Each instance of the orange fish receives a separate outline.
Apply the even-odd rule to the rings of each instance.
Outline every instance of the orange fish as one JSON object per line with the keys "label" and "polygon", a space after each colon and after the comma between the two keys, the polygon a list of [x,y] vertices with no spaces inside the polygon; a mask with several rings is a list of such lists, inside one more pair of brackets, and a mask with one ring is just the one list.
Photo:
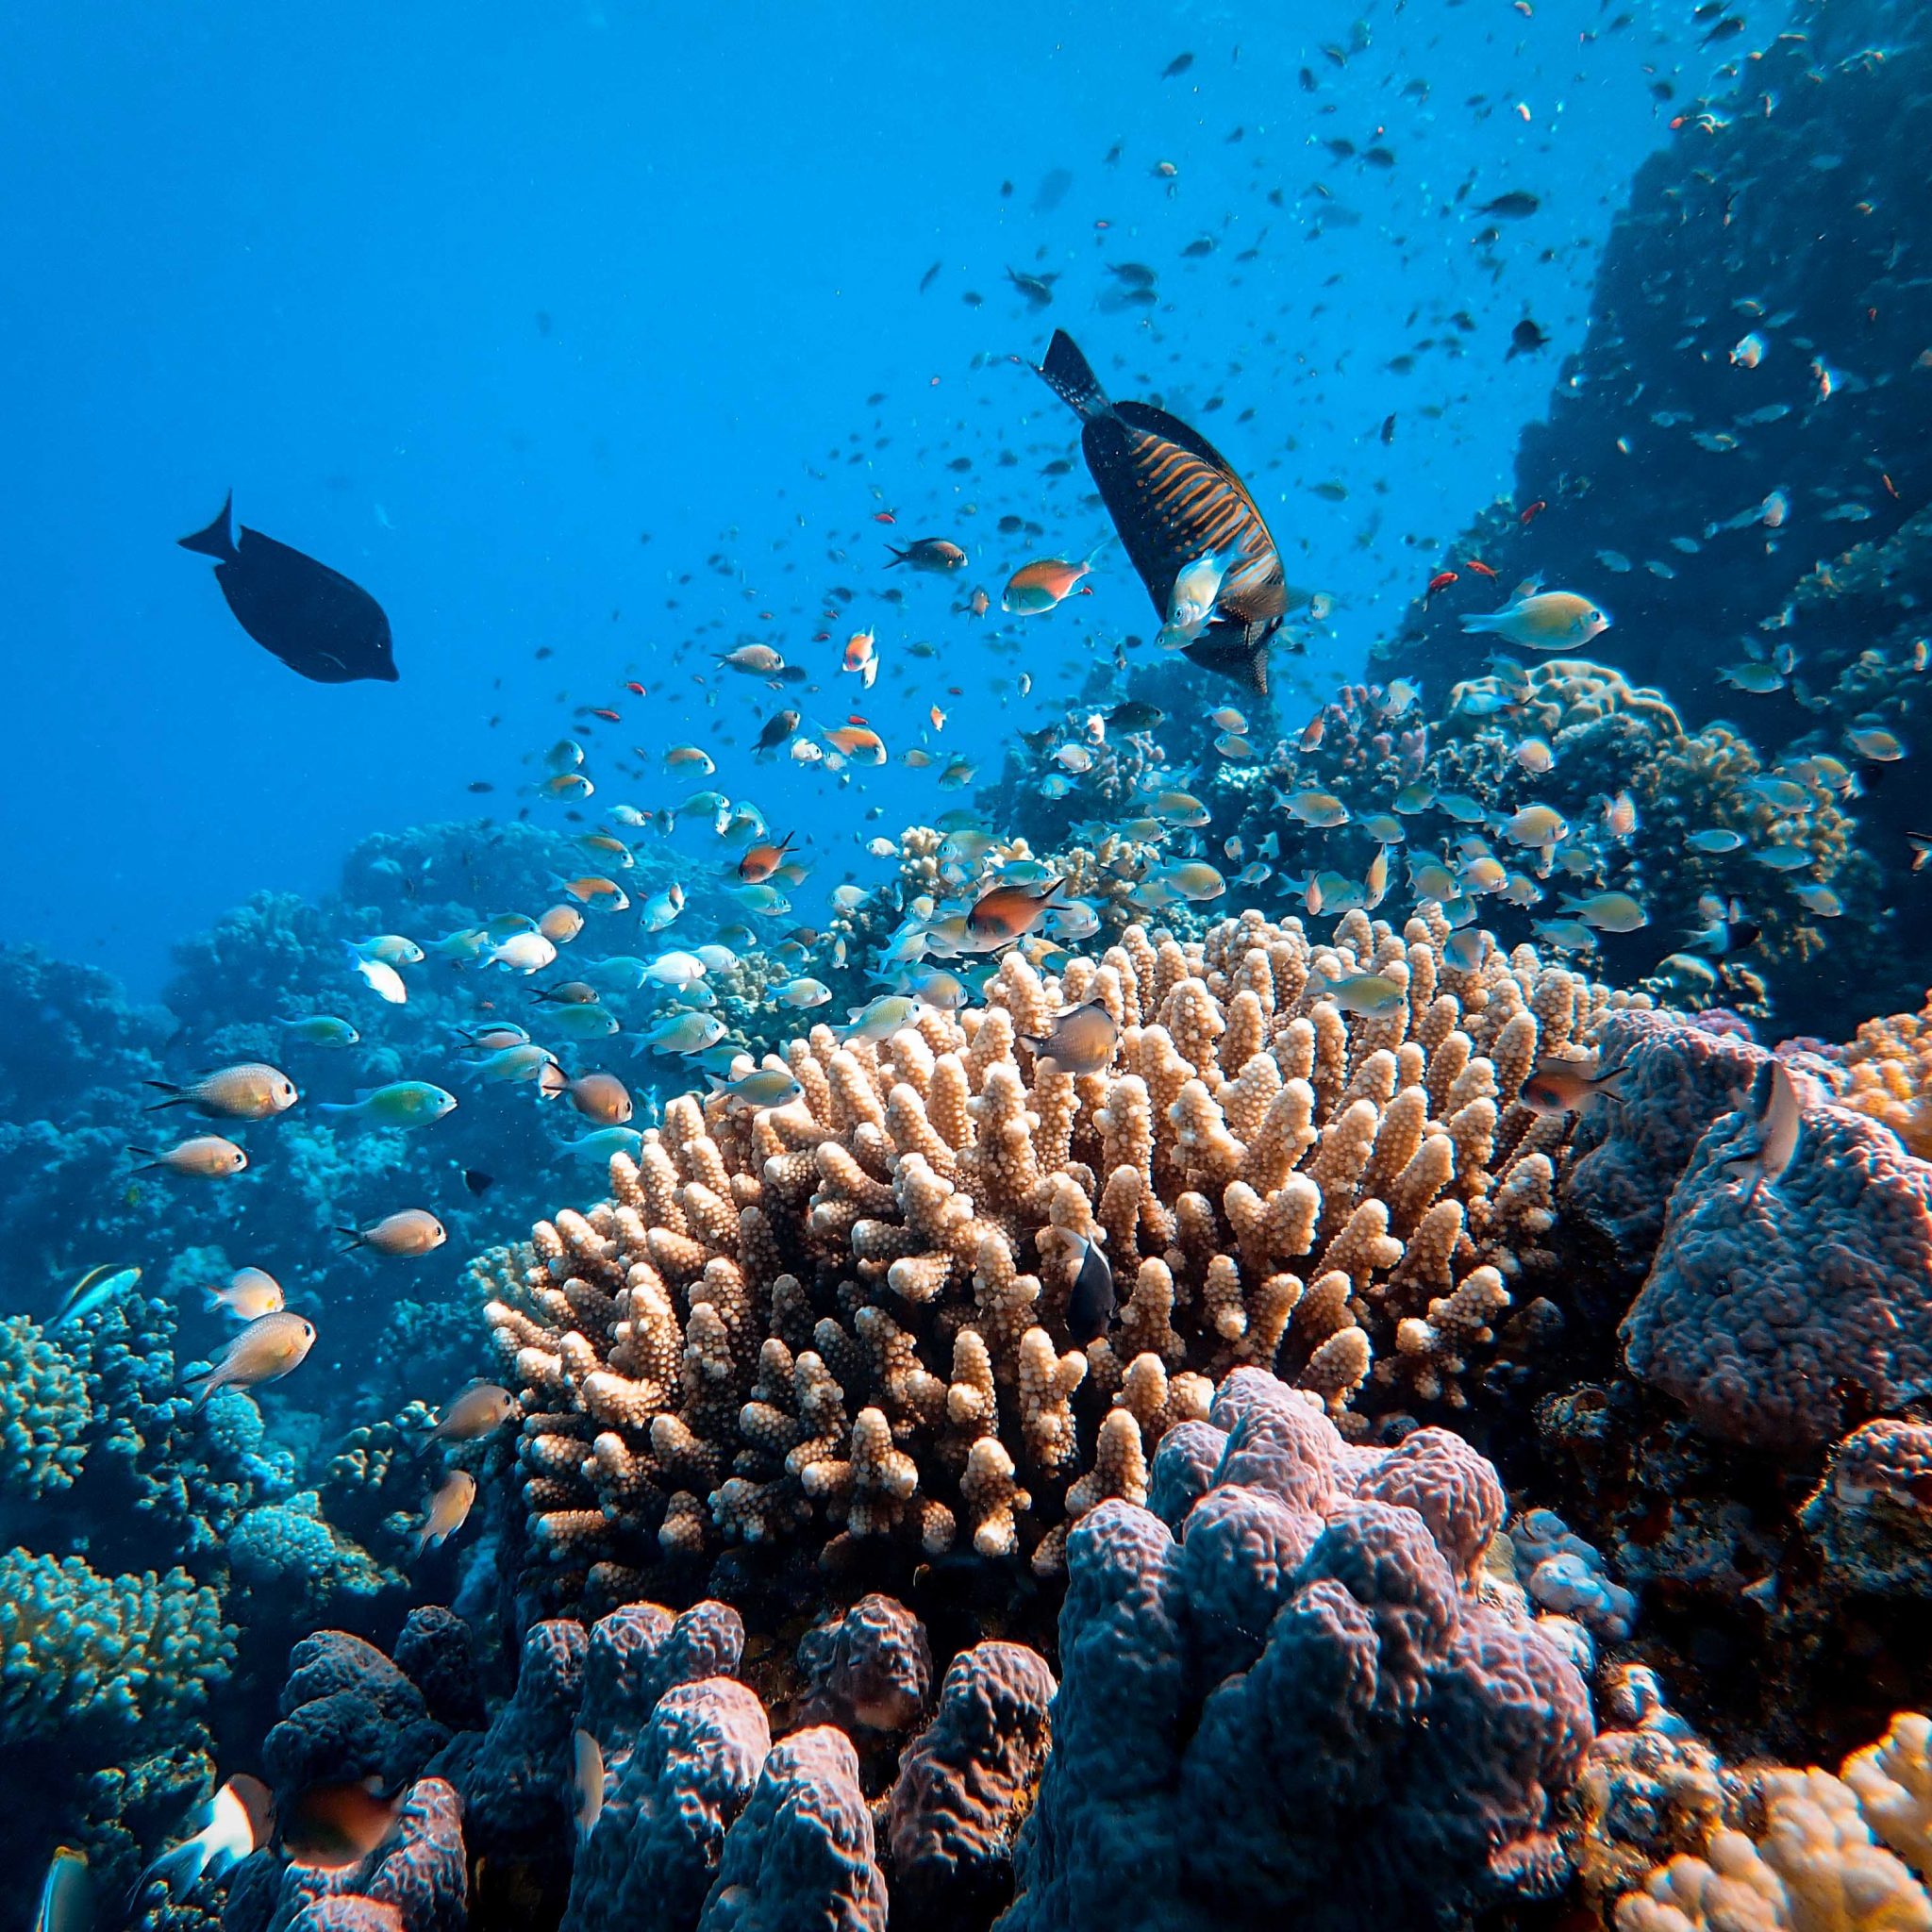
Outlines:
{"label": "orange fish", "polygon": [[876,678],[878,664],[874,633],[861,629],[852,634],[844,647],[842,668],[845,672],[858,674],[864,687],[870,689]]}
{"label": "orange fish", "polygon": [[966,929],[982,950],[991,950],[1028,935],[1052,908],[1051,902],[1061,891],[1065,881],[1058,877],[1041,886],[994,886],[979,898],[966,916]]}
{"label": "orange fish", "polygon": [[615,881],[601,875],[586,875],[577,879],[558,881],[562,890],[584,905],[606,903],[614,910],[625,910],[628,904],[627,896]]}
{"label": "orange fish", "polygon": [[878,734],[864,725],[849,725],[836,728],[824,733],[827,742],[848,757],[875,765],[886,762],[886,749]]}
{"label": "orange fish", "polygon": [[897,522],[895,515],[889,511],[881,511],[874,513],[873,521],[882,525],[893,525]]}
{"label": "orange fish", "polygon": [[1324,740],[1325,725],[1325,714],[1318,714],[1306,725],[1299,741],[1300,750],[1310,752],[1320,747]]}
{"label": "orange fish", "polygon": [[752,845],[741,858],[737,868],[740,877],[749,883],[762,883],[778,871],[785,854],[791,846],[793,835],[788,833],[783,841],[776,843],[767,842]]}
{"label": "orange fish", "polygon": [[1497,574],[1493,569],[1481,560],[1473,558],[1465,559],[1464,568],[1486,578],[1494,578]]}
{"label": "orange fish", "polygon": [[1092,557],[1076,562],[1054,558],[1037,559],[1023,566],[1008,580],[1002,597],[1002,609],[1010,614],[1039,614],[1056,607],[1074,591],[1092,567]]}
{"label": "orange fish", "polygon": [[1429,581],[1424,592],[1424,603],[1459,580],[1458,575],[1454,569],[1445,569],[1435,575]]}

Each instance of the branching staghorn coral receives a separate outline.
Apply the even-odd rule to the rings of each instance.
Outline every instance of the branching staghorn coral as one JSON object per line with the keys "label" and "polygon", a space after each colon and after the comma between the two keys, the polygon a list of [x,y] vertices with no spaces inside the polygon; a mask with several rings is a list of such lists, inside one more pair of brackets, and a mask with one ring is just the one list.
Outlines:
{"label": "branching staghorn coral", "polygon": [[[1234,1366],[1271,1366],[1318,1394],[1352,1435],[1414,1405],[1453,1407],[1555,1215],[1555,1167],[1568,1126],[1514,1100],[1540,1053],[1584,1050],[1614,996],[1522,949],[1464,971],[1444,958],[1447,924],[1417,918],[1400,934],[1356,912],[1325,945],[1250,913],[1187,945],[1131,927],[1119,945],[1044,982],[1018,957],[1004,960],[982,1007],[955,1017],[930,1011],[883,1043],[815,1030],[784,1054],[803,1093],[787,1108],[749,1111],[721,1096],[675,1099],[635,1160],[613,1159],[611,1201],[537,1224],[530,1243],[471,1265],[495,1350],[526,1415],[518,1455],[526,1530],[554,1605],[633,1596],[662,1562],[810,1536],[830,1564],[892,1543],[929,1557],[952,1550],[1058,1571],[1068,1527],[1104,1499],[1145,1497],[1147,1458],[1169,1427],[1205,1415],[1214,1384]],[[1113,1066],[1099,1074],[1041,1073],[1025,1045],[1062,1006],[1104,1004],[1120,1028]],[[1107,1334],[1086,1342],[1067,1327],[1073,1287],[1088,1242],[1108,1257],[1118,1306]],[[1401,1006],[1371,1018],[1349,1017],[1323,989],[1366,971],[1400,983]]]}

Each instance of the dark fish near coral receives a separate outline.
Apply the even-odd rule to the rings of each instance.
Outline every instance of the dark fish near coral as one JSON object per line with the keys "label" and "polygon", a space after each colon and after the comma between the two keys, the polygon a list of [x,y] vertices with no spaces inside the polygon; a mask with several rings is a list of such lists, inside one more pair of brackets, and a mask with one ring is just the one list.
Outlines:
{"label": "dark fish near coral", "polygon": [[1510,191],[1482,205],[1476,211],[1481,215],[1502,219],[1520,220],[1535,214],[1541,207],[1540,197],[1525,191]]}
{"label": "dark fish near coral", "polygon": [[1244,682],[1260,693],[1267,691],[1269,646],[1287,609],[1287,590],[1279,551],[1251,496],[1225,458],[1192,428],[1150,404],[1110,401],[1083,355],[1064,331],[1057,331],[1039,373],[1082,420],[1082,452],[1130,558],[1163,620],[1168,617],[1177,576],[1208,557],[1225,560],[1209,620],[1183,653],[1197,664]]}
{"label": "dark fish near coral", "polygon": [[179,541],[180,547],[217,558],[216,578],[234,616],[249,636],[297,673],[317,682],[396,681],[390,622],[375,599],[351,580],[303,553],[243,525],[238,545],[231,525],[232,492],[219,516],[208,527]]}
{"label": "dark fish near coral", "polygon": [[1153,729],[1164,721],[1165,713],[1161,708],[1145,701],[1126,700],[1116,706],[1106,714],[1108,724],[1114,728],[1129,732]]}
{"label": "dark fish near coral", "polygon": [[1056,877],[1041,887],[995,885],[978,899],[966,916],[967,931],[976,950],[992,950],[1030,934],[1051,908],[1052,901],[1062,889],[1064,881]]}
{"label": "dark fish near coral", "polygon": [[1107,1334],[1117,1307],[1117,1295],[1111,1268],[1104,1253],[1093,1241],[1070,1229],[1055,1228],[1041,1231],[1058,1236],[1059,1242],[1078,1256],[1079,1263],[1069,1298],[1066,1319],[1071,1339],[1082,1346]]}
{"label": "dark fish near coral", "polygon": [[293,1861],[326,1870],[341,1870],[359,1863],[391,1834],[401,1808],[401,1797],[384,1798],[378,1779],[361,1781],[325,1781],[309,1786],[293,1801],[282,1822],[280,1840]]}
{"label": "dark fish near coral", "polygon": [[887,569],[904,562],[918,571],[944,574],[964,567],[968,560],[967,553],[958,545],[943,539],[925,538],[915,541],[904,548],[887,545],[891,554]]}
{"label": "dark fish near coral", "polygon": [[1051,1032],[1042,1038],[1022,1037],[1034,1052],[1041,1072],[1082,1075],[1098,1074],[1111,1064],[1119,1028],[1106,1007],[1096,1001],[1057,1013]]}
{"label": "dark fish near coral", "polygon": [[1522,1102],[1541,1115],[1583,1114],[1599,1097],[1618,1097],[1628,1070],[1624,1065],[1592,1074],[1578,1063],[1558,1058],[1546,1058],[1538,1064],[1524,1081],[1520,1095]]}

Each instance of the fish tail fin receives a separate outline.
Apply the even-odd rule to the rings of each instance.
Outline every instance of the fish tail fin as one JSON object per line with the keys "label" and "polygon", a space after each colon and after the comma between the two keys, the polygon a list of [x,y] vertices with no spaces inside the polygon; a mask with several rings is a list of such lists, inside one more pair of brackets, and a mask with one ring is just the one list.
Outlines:
{"label": "fish tail fin", "polygon": [[363,1245],[363,1238],[358,1230],[346,1226],[339,1225],[333,1230],[346,1238],[346,1244],[340,1252],[345,1255]]}
{"label": "fish tail fin", "polygon": [[214,1371],[211,1369],[202,1374],[184,1376],[182,1385],[184,1391],[192,1393],[191,1414],[199,1414],[204,1410],[216,1389]]}
{"label": "fish tail fin", "polygon": [[891,568],[907,561],[909,554],[908,550],[889,544],[887,546],[891,554],[889,563],[884,567]]}
{"label": "fish tail fin", "polygon": [[193,1837],[159,1855],[142,1871],[130,1894],[130,1903],[138,1899],[149,1886],[158,1882],[164,1887],[171,1901],[185,1898],[200,1883],[208,1863],[208,1851],[199,1837]]}
{"label": "fish tail fin", "polygon": [[144,1111],[157,1111],[177,1105],[186,1104],[189,1097],[184,1089],[176,1083],[160,1080],[147,1079],[141,1084],[163,1092],[167,1097],[148,1106]]}
{"label": "fish tail fin", "polygon": [[226,562],[236,560],[239,555],[233,540],[231,521],[232,490],[228,494],[218,516],[206,527],[177,541],[179,547]]}
{"label": "fish tail fin", "polygon": [[1037,372],[1084,422],[1111,414],[1113,407],[1094,372],[1084,356],[1064,330],[1055,330],[1045,359]]}
{"label": "fish tail fin", "polygon": [[1491,633],[1501,630],[1500,619],[1503,613],[1464,613],[1460,620],[1464,633]]}
{"label": "fish tail fin", "polygon": [[1108,550],[1117,540],[1116,532],[1109,531],[1102,537],[1090,550],[1083,560],[1088,570],[1091,570]]}

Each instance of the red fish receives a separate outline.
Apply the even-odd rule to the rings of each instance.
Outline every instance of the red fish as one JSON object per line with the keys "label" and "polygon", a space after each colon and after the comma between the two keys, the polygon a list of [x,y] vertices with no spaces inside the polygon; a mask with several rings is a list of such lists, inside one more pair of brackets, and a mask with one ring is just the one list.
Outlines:
{"label": "red fish", "polygon": [[1537,499],[1528,505],[1521,513],[1519,521],[1524,527],[1548,508],[1546,500]]}
{"label": "red fish", "polygon": [[875,512],[873,519],[876,524],[887,525],[893,525],[897,522],[895,515],[889,511]]}
{"label": "red fish", "polygon": [[613,724],[621,721],[619,712],[613,708],[591,708],[589,715]]}
{"label": "red fish", "polygon": [[1429,581],[1424,593],[1424,602],[1426,602],[1459,580],[1458,574],[1451,569],[1445,569],[1435,575]]}
{"label": "red fish", "polygon": [[645,687],[641,683],[634,680],[625,680],[625,689],[634,695],[641,697],[647,695]]}

